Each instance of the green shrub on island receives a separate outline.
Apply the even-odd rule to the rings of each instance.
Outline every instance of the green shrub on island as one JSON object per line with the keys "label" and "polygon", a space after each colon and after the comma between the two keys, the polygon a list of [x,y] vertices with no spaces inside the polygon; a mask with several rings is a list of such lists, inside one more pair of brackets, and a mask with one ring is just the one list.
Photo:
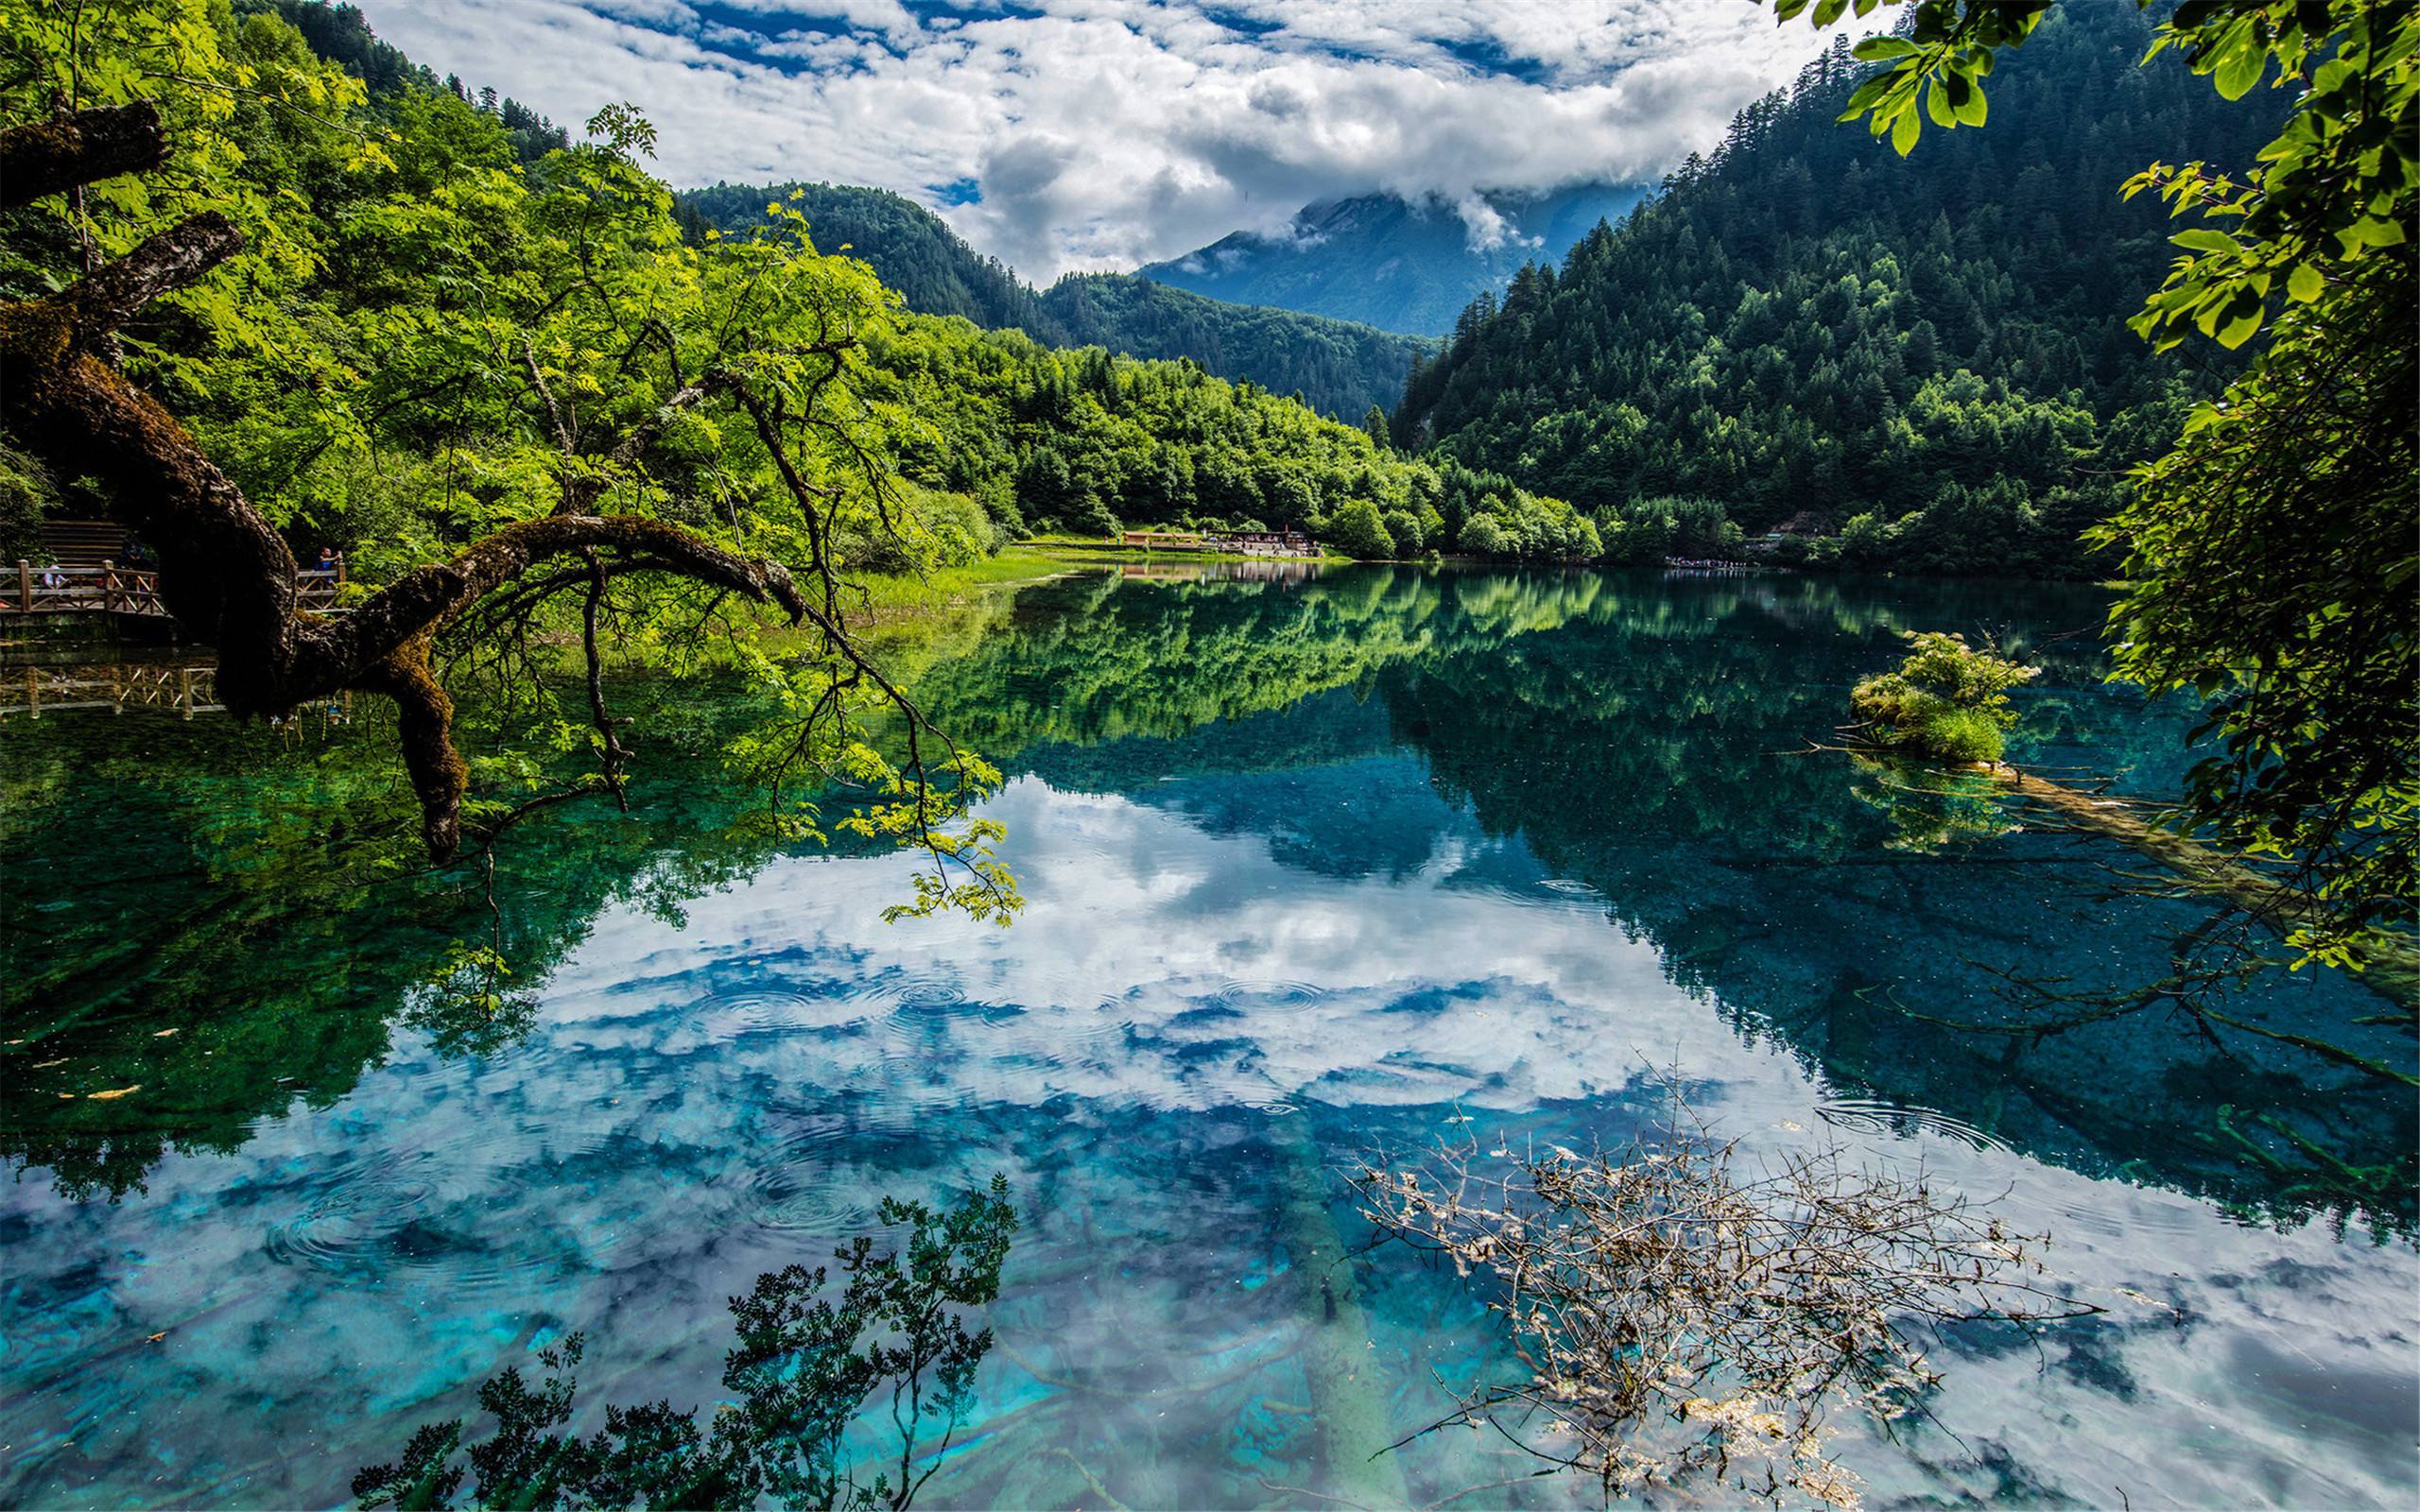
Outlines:
{"label": "green shrub on island", "polygon": [[1910,633],[1912,650],[1897,670],[1863,679],[1852,691],[1851,701],[1872,743],[1911,755],[1952,764],[1996,764],[2004,750],[2004,732],[2016,720],[2006,696],[2008,690],[2038,677],[2040,669],[1968,646],[1962,635],[1939,632]]}

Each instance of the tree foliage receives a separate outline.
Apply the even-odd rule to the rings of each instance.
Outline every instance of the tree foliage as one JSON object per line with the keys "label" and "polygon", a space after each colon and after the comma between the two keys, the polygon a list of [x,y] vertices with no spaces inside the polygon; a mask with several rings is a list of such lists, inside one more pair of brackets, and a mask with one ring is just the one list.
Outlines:
{"label": "tree foliage", "polygon": [[[1780,92],[1741,111],[1720,147],[1673,170],[1657,198],[1464,312],[1443,356],[1417,369],[1394,415],[1395,436],[1572,503],[1597,520],[1637,500],[1671,496],[1714,500],[1753,538],[1789,526],[1782,560],[1924,573],[2072,576],[2110,569],[2085,556],[2078,535],[2115,509],[2122,470],[2163,450],[2224,352],[2148,354],[2124,326],[2172,251],[2156,208],[2120,197],[2125,177],[2156,157],[2251,158],[2276,114],[2215,98],[2175,57],[2136,66],[2157,32],[2118,0],[2080,0],[2043,19],[2024,55],[1993,76],[1991,129],[1960,130],[1904,162],[1836,121],[1872,72],[1841,42]],[[2020,8],[1979,6],[1984,20]]]}
{"label": "tree foliage", "polygon": [[[704,1421],[665,1400],[637,1406],[605,1405],[603,1428],[588,1436],[563,1432],[579,1410],[577,1371],[584,1343],[578,1332],[539,1353],[548,1374],[534,1390],[515,1365],[481,1385],[476,1400],[495,1430],[466,1452],[474,1481],[470,1506],[522,1508],[748,1508],[770,1498],[785,1507],[901,1512],[936,1470],[971,1402],[974,1373],[993,1344],[991,1329],[968,1330],[966,1315],[996,1299],[1001,1270],[1019,1223],[1001,1177],[985,1191],[971,1192],[947,1211],[886,1196],[877,1212],[881,1225],[904,1232],[904,1245],[876,1253],[873,1238],[859,1235],[836,1256],[843,1284],[833,1297],[827,1269],[795,1264],[758,1276],[751,1295],[730,1298],[737,1344],[727,1355],[722,1383],[737,1402]],[[454,1504],[462,1482],[463,1420],[457,1418],[416,1429],[396,1461],[362,1468],[351,1486],[360,1507],[428,1508]],[[861,1465],[848,1451],[848,1430],[878,1394],[898,1438],[895,1463]]]}
{"label": "tree foliage", "polygon": [[[2128,197],[2152,190],[2187,227],[2170,238],[2179,253],[2130,325],[2162,352],[2199,335],[2233,351],[2267,328],[2272,338],[2219,400],[2193,407],[2170,451],[2133,470],[2122,508],[2090,539],[2123,557],[2126,590],[2111,613],[2117,674],[2155,691],[2188,690],[2208,700],[2217,753],[2194,766],[2176,820],[2293,865],[2319,916],[2296,928],[2296,941],[2317,959],[2358,963],[2367,931],[2411,923],[2420,896],[2420,551],[2413,486],[2420,416],[2420,304],[2410,229],[2420,211],[2420,9],[2405,0],[2269,0],[2237,5],[2190,0],[2159,25],[2144,63],[2172,56],[2231,103],[2262,86],[2292,94],[2282,128],[2255,151],[2149,165],[2127,182]],[[1921,0],[1903,37],[1868,41],[1858,52],[1888,66],[1851,95],[1846,114],[1863,113],[1906,154],[1922,129],[1904,102],[1980,79],[1998,51],[2026,43],[2046,8]],[[1842,9],[1825,0],[1819,24]]]}
{"label": "tree foliage", "polygon": [[1911,651],[1896,670],[1862,679],[1852,691],[1851,703],[1876,743],[1934,760],[1955,763],[1996,763],[2003,752],[2003,733],[2017,721],[2006,696],[2007,691],[2037,677],[2041,669],[1968,646],[1962,635],[1939,632],[1910,633]]}

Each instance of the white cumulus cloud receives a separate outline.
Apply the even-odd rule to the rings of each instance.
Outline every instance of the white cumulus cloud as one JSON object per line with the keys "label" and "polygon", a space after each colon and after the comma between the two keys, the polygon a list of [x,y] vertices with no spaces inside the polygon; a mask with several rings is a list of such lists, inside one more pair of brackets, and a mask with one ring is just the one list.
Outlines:
{"label": "white cumulus cloud", "polygon": [[1717,140],[1736,109],[1787,79],[1829,39],[1743,0],[970,0],[949,5],[856,0],[363,0],[373,27],[420,60],[575,125],[604,102],[633,101],[662,128],[660,170],[676,184],[806,179],[881,185],[935,207],[971,242],[1041,282],[1071,269],[1121,268],[1181,254],[1240,228],[1275,233],[1304,203],[1381,191],[1454,205],[1479,247],[1506,234],[1478,192],[1649,180]]}

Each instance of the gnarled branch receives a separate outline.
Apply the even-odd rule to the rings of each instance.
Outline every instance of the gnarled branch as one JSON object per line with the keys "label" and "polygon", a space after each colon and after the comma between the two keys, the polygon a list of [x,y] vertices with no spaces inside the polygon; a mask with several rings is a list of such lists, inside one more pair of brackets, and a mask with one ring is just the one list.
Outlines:
{"label": "gnarled branch", "polygon": [[126,324],[146,305],[163,294],[190,285],[244,247],[244,235],[223,214],[205,211],[148,238],[120,259],[105,265],[55,298],[65,301],[71,341],[86,347]]}
{"label": "gnarled branch", "polygon": [[123,106],[87,110],[49,121],[21,125],[0,132],[0,207],[11,208],[113,177],[156,167],[167,156],[164,134],[157,109],[146,101]]}
{"label": "gnarled branch", "polygon": [[[93,476],[113,499],[112,511],[157,550],[163,603],[191,633],[218,648],[217,695],[237,713],[276,713],[348,688],[381,693],[398,704],[403,757],[424,812],[424,837],[433,858],[450,858],[458,845],[467,768],[452,741],[453,704],[429,667],[431,643],[482,598],[533,566],[562,555],[580,554],[596,576],[627,563],[679,576],[783,609],[796,625],[810,610],[782,564],[744,557],[660,520],[570,511],[503,526],[445,562],[412,569],[340,619],[311,615],[297,605],[295,561],[285,541],[162,404],[131,385],[95,348],[159,294],[192,284],[243,246],[241,233],[224,216],[205,213],[152,236],[131,252],[49,297],[0,307],[0,424],[64,475]],[[13,203],[30,182],[55,192],[160,161],[156,113],[147,107],[101,121],[0,132],[0,167]],[[676,413],[708,391],[696,383],[683,387],[608,462],[626,465]]]}

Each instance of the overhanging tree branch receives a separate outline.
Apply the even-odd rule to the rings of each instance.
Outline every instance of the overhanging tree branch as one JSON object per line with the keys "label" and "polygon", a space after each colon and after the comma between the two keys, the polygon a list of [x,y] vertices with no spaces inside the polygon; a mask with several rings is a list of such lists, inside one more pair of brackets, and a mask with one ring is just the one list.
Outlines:
{"label": "overhanging tree branch", "polygon": [[[338,620],[309,614],[296,603],[296,562],[285,541],[162,404],[134,387],[100,352],[102,340],[160,295],[193,284],[243,247],[243,235],[225,216],[207,212],[154,235],[130,253],[47,298],[0,306],[0,422],[62,474],[92,476],[112,499],[116,517],[147,538],[160,558],[162,601],[188,630],[219,650],[219,698],[237,713],[275,713],[347,688],[384,694],[397,702],[403,757],[424,812],[424,836],[432,857],[450,858],[458,845],[467,768],[452,742],[453,703],[429,669],[431,643],[487,594],[551,558],[579,553],[600,572],[626,561],[782,608],[796,625],[809,610],[786,567],[739,555],[661,520],[572,510],[502,526],[446,561],[412,569]],[[158,163],[166,155],[156,112],[147,107],[84,112],[68,120],[0,131],[0,180],[11,204]],[[608,457],[609,464],[631,461],[675,413],[705,396],[706,386],[686,385]],[[565,503],[585,504],[603,492],[601,480],[591,493],[566,491]]]}
{"label": "overhanging tree branch", "polygon": [[166,158],[165,141],[157,109],[147,101],[124,106],[85,111],[52,121],[20,126],[0,134],[0,208],[13,208],[102,180],[156,167]]}

